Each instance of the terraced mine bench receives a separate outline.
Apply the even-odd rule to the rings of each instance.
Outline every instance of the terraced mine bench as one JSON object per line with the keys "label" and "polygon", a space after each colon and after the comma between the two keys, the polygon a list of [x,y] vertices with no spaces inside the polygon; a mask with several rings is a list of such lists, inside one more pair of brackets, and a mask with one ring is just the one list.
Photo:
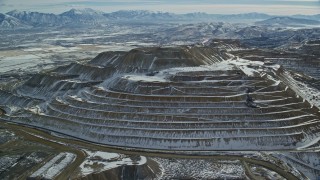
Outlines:
{"label": "terraced mine bench", "polygon": [[211,150],[284,150],[312,146],[319,133],[320,125],[318,108],[313,107],[286,84],[279,80],[284,75],[273,65],[254,62],[238,59],[227,53],[214,48],[186,47],[179,48],[145,48],[133,50],[127,53],[119,52],[102,53],[90,62],[83,64],[74,63],[68,66],[60,67],[47,74],[34,77],[27,81],[14,92],[1,92],[7,98],[1,98],[2,104],[12,98],[17,99],[10,104],[21,108],[3,117],[6,121],[13,121],[58,132],[81,139],[122,148],[153,149],[169,151],[174,150],[206,151]]}

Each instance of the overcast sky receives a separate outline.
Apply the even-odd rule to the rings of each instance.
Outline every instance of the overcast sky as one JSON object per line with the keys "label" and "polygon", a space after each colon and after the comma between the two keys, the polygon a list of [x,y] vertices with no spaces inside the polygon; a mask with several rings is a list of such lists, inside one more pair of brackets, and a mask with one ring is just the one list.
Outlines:
{"label": "overcast sky", "polygon": [[45,12],[60,13],[68,10],[72,8],[90,8],[107,12],[111,12],[119,10],[147,10],[169,12],[179,13],[198,12],[204,12],[212,14],[232,14],[254,12],[258,12],[279,15],[306,14],[320,14],[320,0],[91,0],[93,1],[85,0],[7,0],[0,0],[0,12],[3,13],[16,9],[21,10]]}

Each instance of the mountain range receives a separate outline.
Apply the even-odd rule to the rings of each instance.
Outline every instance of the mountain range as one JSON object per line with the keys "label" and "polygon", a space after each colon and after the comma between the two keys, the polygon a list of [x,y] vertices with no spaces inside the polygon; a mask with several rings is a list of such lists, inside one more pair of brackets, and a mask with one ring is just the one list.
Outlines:
{"label": "mountain range", "polygon": [[13,29],[48,26],[83,25],[96,25],[105,24],[109,22],[153,22],[183,22],[187,23],[192,22],[228,22],[251,23],[258,22],[258,24],[269,25],[273,23],[277,23],[283,25],[287,24],[292,25],[292,24],[315,25],[319,24],[320,14],[316,15],[296,15],[288,17],[278,17],[266,14],[260,13],[233,14],[229,15],[199,13],[177,14],[165,12],[156,12],[144,10],[124,10],[108,13],[94,10],[89,8],[83,9],[74,9],[58,14],[34,12],[22,11],[15,10],[8,12],[5,14],[0,14],[0,29]]}

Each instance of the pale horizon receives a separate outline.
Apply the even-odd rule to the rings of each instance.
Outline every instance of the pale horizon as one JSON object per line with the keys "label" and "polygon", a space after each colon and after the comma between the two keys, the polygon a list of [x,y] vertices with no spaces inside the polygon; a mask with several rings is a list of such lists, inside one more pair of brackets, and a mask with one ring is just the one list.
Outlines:
{"label": "pale horizon", "polygon": [[196,0],[184,1],[178,0],[173,3],[168,0],[161,1],[157,0],[122,0],[116,1],[114,0],[106,2],[101,0],[90,1],[80,0],[58,0],[54,1],[28,0],[21,2],[17,0],[3,0],[0,4],[0,13],[6,13],[13,10],[26,11],[34,11],[38,12],[59,14],[73,8],[80,9],[89,8],[107,13],[123,10],[144,10],[166,12],[180,14],[200,12],[200,13],[215,14],[231,14],[256,13],[263,13],[271,15],[294,15],[298,14],[305,15],[311,15],[320,14],[320,0],[283,0],[279,1],[269,0],[258,1],[250,0],[232,0],[228,1],[216,0],[212,0],[194,1]]}

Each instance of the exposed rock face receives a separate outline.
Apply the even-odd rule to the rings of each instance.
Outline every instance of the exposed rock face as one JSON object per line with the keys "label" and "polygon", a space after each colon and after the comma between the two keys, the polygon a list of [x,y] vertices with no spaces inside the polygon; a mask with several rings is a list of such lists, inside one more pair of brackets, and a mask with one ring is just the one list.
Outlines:
{"label": "exposed rock face", "polygon": [[[266,64],[237,58],[227,53],[226,49],[207,47],[181,47],[177,48],[142,48],[133,50],[127,53],[123,52],[109,52],[101,54],[86,64],[73,64],[57,68],[48,73],[37,75],[27,81],[12,93],[4,96],[17,99],[11,105],[16,110],[0,118],[10,121],[18,122],[55,131],[86,140],[109,145],[142,149],[181,150],[277,150],[303,148],[311,146],[320,133],[319,114],[318,109],[312,108],[310,104],[297,96],[295,91],[291,90],[291,86],[279,80],[287,76],[279,66]],[[7,98],[2,98],[0,104],[4,104],[8,102]],[[19,107],[28,107],[19,110]]]}
{"label": "exposed rock face", "polygon": [[0,108],[0,116],[5,115],[6,114],[4,110]]}

